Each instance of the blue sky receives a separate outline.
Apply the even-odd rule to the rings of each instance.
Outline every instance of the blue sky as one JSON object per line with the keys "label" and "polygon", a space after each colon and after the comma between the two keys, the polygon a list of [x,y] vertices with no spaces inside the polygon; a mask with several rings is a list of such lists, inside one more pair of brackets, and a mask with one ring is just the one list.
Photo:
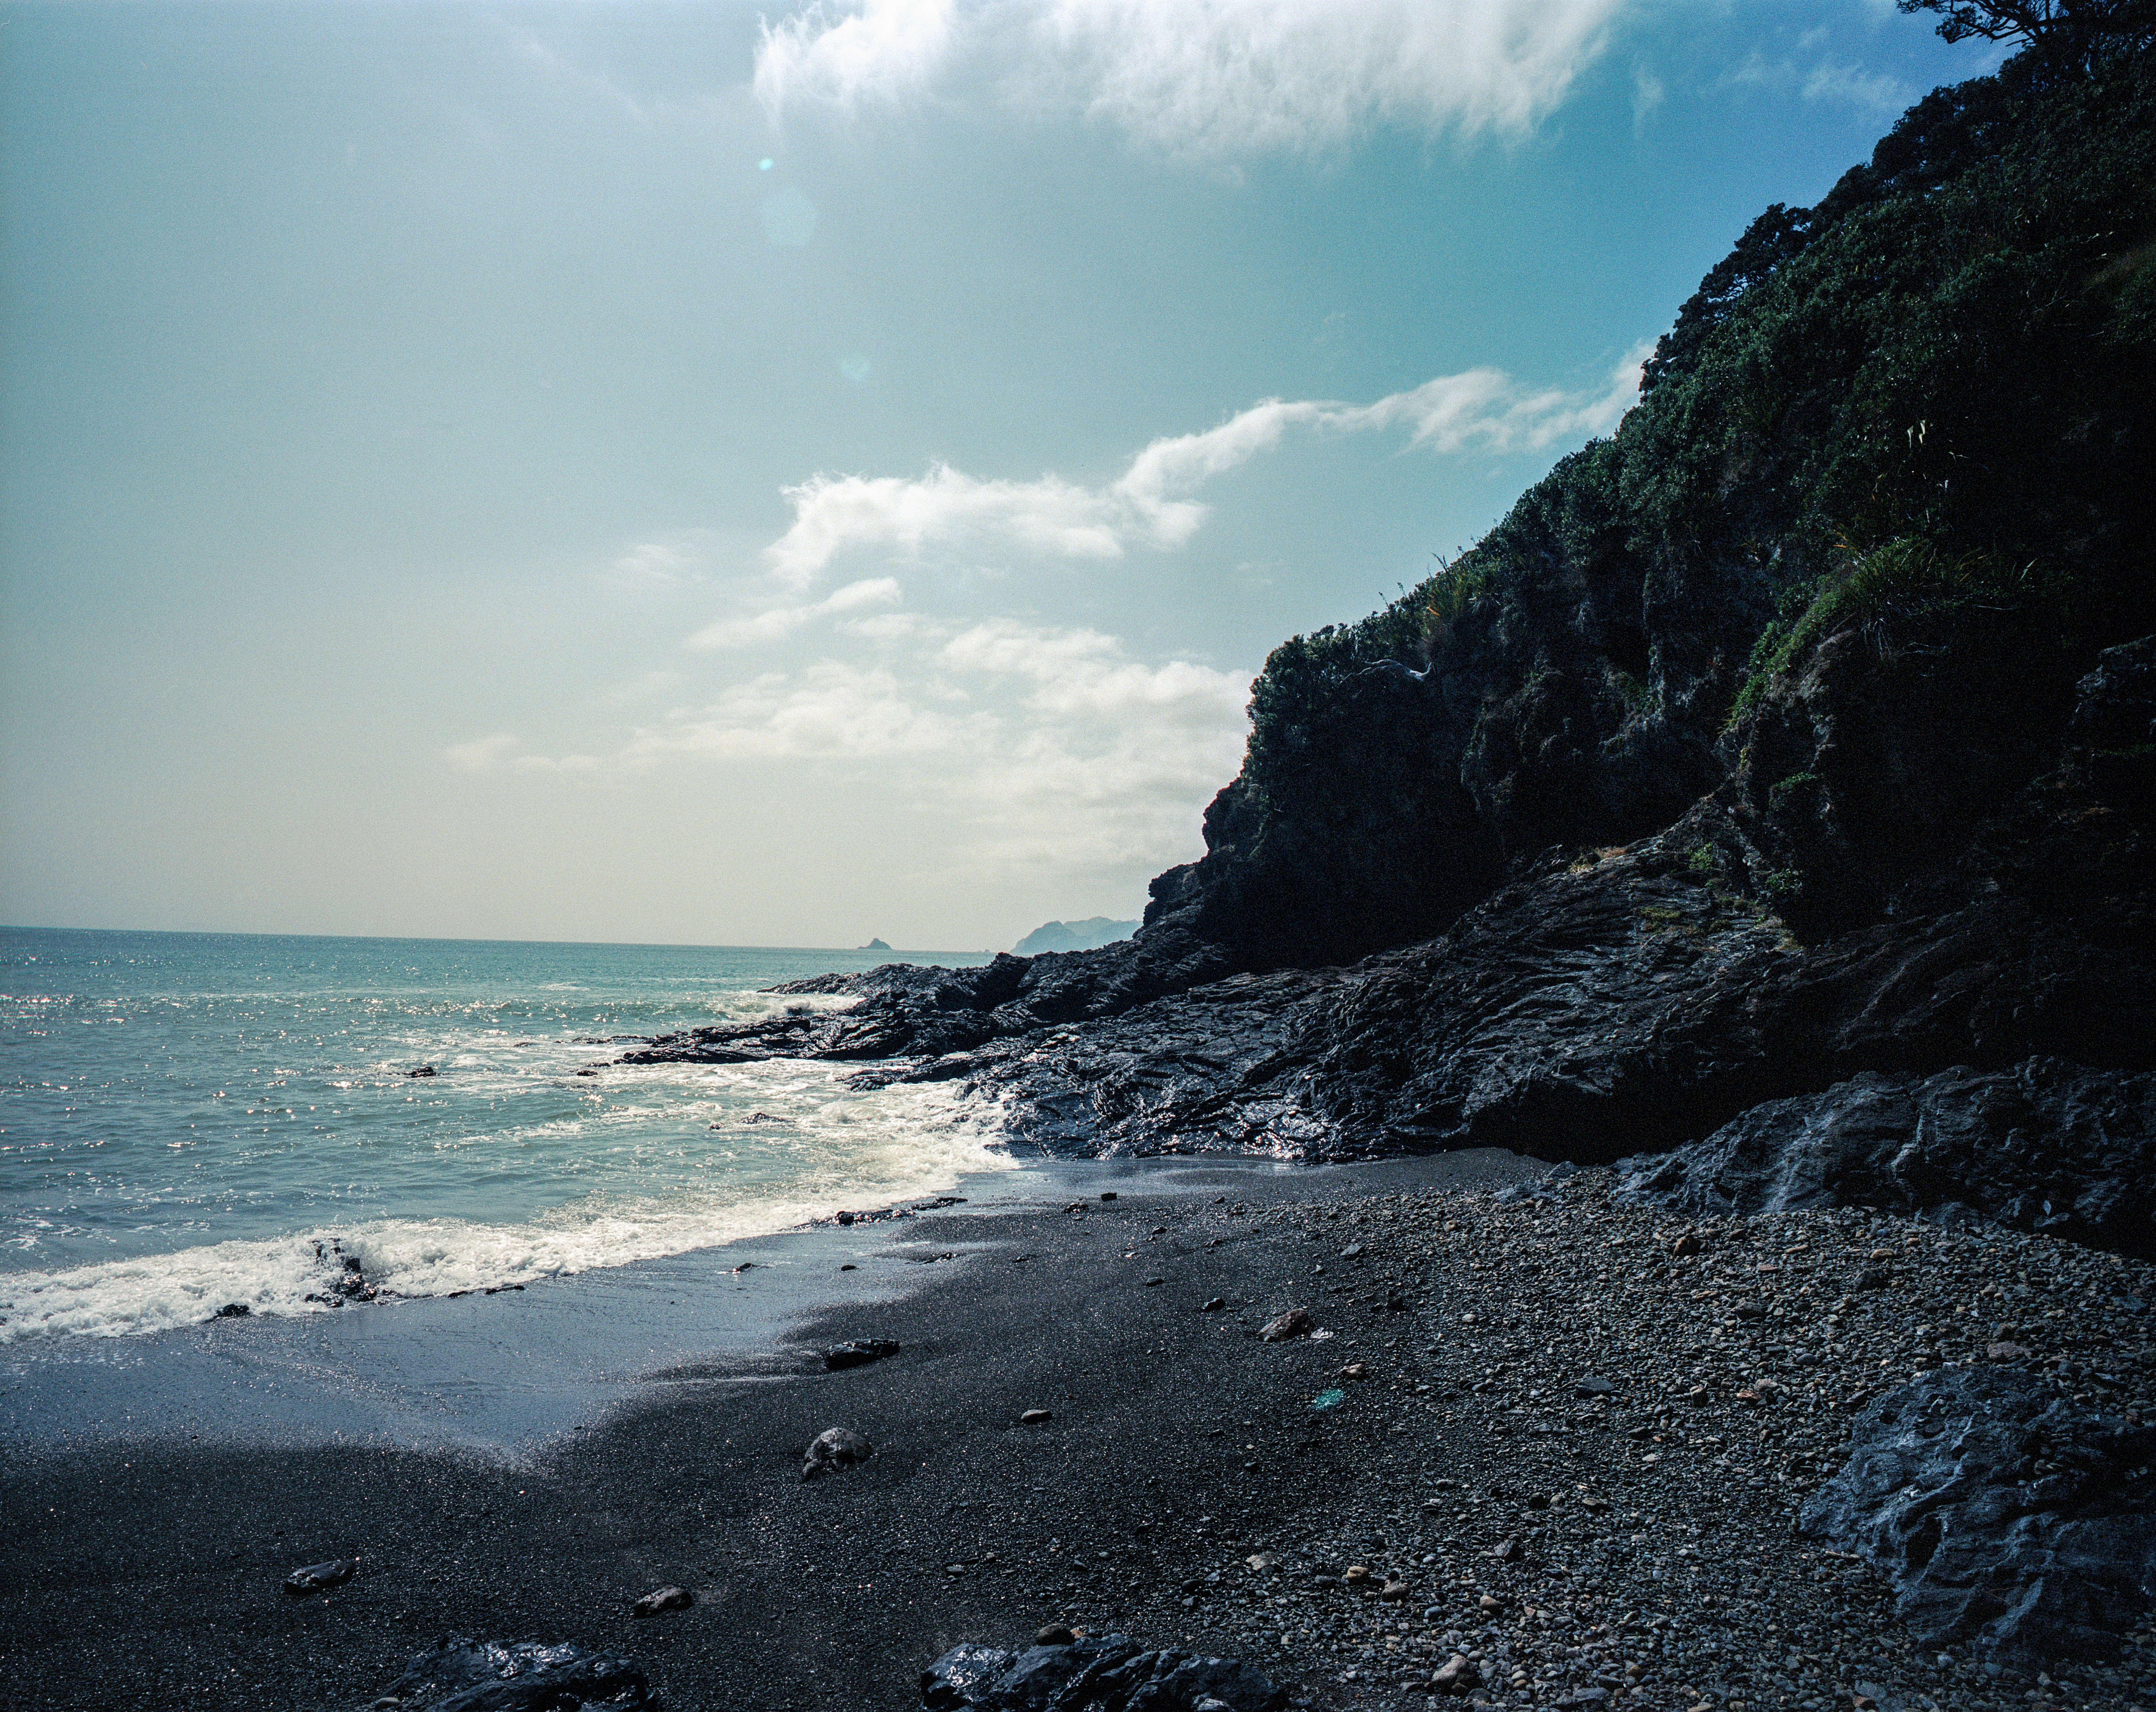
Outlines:
{"label": "blue sky", "polygon": [[1199,853],[1202,806],[1238,765],[1249,678],[1286,635],[1359,615],[1486,528],[1552,460],[1614,424],[1642,350],[1762,206],[1814,200],[1917,95],[1991,64],[1878,0],[1784,6],[1600,0],[843,0],[821,5],[191,3],[0,5],[5,183],[0,229],[0,919],[36,924],[750,943],[999,947],[1049,918],[1137,914],[1150,874]]}

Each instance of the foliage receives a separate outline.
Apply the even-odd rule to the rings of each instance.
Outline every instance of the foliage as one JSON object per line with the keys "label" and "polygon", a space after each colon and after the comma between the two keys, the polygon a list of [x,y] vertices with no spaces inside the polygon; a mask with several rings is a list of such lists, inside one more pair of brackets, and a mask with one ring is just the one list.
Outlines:
{"label": "foliage", "polygon": [[2014,568],[1982,551],[1951,557],[1920,537],[1897,537],[1866,553],[1847,552],[1829,572],[1785,588],[1780,613],[1758,634],[1728,719],[1732,726],[1754,707],[1770,680],[1798,667],[1816,643],[1836,631],[1856,627],[1876,645],[1885,645],[1897,634],[1906,645],[1923,645],[1915,636],[1925,620],[1956,621],[1973,614],[2012,614],[2030,609],[2055,615],[2066,608],[2071,594],[2033,564]]}
{"label": "foliage", "polygon": [[1996,42],[2021,41],[2050,62],[2084,67],[2109,53],[2143,50],[2156,43],[2156,4],[2150,0],[1897,0],[1898,9],[1907,14],[1928,11],[1943,15],[1937,33],[1948,43],[1974,38]]}
{"label": "foliage", "polygon": [[[1832,635],[1856,627],[1880,651],[1949,653],[1983,634],[1962,660],[2024,661],[2052,680],[2098,648],[2156,627],[2156,58],[2130,28],[2156,0],[2048,0],[2028,49],[1995,74],[1928,95],[1813,207],[1767,208],[1687,300],[1645,369],[1640,399],[1612,434],[1559,461],[1474,547],[1373,615],[1281,644],[1255,686],[1243,813],[1296,815],[1310,837],[1276,841],[1303,861],[1327,840],[1353,794],[1363,843],[1396,836],[1405,851],[1460,839],[1459,791],[1509,852],[1630,837],[1661,824],[1712,784],[1714,739]],[[2079,23],[2101,17],[2108,33],[2089,51],[2058,51]],[[1389,660],[1429,674],[1414,697],[1375,669]],[[1969,24],[2020,14],[1970,0]],[[1350,761],[1368,774],[1352,794],[1338,788]]]}

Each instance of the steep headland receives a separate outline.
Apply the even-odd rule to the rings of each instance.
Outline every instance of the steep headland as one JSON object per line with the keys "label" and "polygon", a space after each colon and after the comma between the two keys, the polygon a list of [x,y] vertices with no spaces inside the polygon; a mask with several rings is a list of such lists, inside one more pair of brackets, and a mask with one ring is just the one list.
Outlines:
{"label": "steep headland", "polygon": [[[1709,1152],[1639,1191],[1761,1206],[1799,1177],[1831,1201],[1837,1172],[1817,1168],[1821,1122],[1852,1077],[1962,1078],[1968,1123],[1937,1126],[1931,1153],[1870,1171],[1867,1193],[1913,1207],[1961,1207],[2143,1253],[2156,1247],[2148,1185],[2156,1158],[2156,79],[2141,53],[2061,70],[2034,55],[1922,100],[1814,208],[1768,208],[1681,310],[1620,429],[1563,461],[1474,548],[1381,613],[1282,644],[1255,683],[1245,763],[1204,813],[1205,857],[1159,876],[1135,939],[957,971],[894,966],[802,985],[860,999],[851,1009],[655,1041],[628,1061],[800,1055],[878,1061],[868,1077],[952,1080],[1006,1107],[1012,1135],[1060,1152],[1248,1150],[1325,1159],[1492,1144],[1582,1162],[1699,1144]],[[1720,1127],[1743,1120],[1752,1170],[1732,1173]]]}
{"label": "steep headland", "polygon": [[1101,916],[1079,920],[1048,922],[1025,936],[1013,949],[1014,955],[1026,956],[1052,950],[1069,951],[1091,949],[1130,937],[1142,923],[1137,920],[1113,920]]}

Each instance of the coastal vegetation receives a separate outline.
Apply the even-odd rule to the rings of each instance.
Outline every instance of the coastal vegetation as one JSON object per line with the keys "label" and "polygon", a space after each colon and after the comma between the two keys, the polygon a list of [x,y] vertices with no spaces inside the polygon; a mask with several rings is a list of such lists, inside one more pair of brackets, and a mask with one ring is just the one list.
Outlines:
{"label": "coastal vegetation", "polygon": [[[2156,579],[2149,575],[2156,461],[2156,95],[2138,10],[2113,8],[2092,32],[2076,8],[2054,25],[1948,8],[1947,32],[2021,33],[2034,44],[1997,72],[1927,95],[1814,207],[1766,208],[1686,302],[1645,366],[1640,400],[1613,434],[1564,459],[1475,545],[1368,618],[1283,642],[1255,684],[1246,766],[1209,816],[1208,862],[1157,889],[1166,909],[1206,898],[1208,931],[1255,936],[1265,957],[1350,954],[1438,930],[1492,886],[1507,866],[1553,845],[1606,845],[1650,833],[1741,772],[1763,710],[1837,637],[1856,640],[1876,667],[1989,704],[2003,726],[2056,727],[2068,687],[2103,648],[2156,629]],[[2009,743],[1986,789],[2010,794],[2041,758]],[[1322,896],[1331,929],[1295,943],[1280,931]]]}

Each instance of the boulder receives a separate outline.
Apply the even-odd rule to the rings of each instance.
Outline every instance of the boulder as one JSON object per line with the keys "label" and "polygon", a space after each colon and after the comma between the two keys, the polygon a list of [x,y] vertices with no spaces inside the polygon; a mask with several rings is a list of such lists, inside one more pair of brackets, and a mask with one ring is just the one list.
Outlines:
{"label": "boulder", "polygon": [[874,1447],[864,1436],[851,1429],[834,1426],[818,1436],[806,1450],[803,1467],[803,1481],[868,1460],[874,1453]]}
{"label": "boulder", "polygon": [[1694,1215],[1770,1212],[1858,1203],[1933,1217],[1973,1216],[2145,1257],[2156,1257],[2156,1074],[2103,1071],[2050,1057],[2035,1057],[1994,1072],[1958,1066],[1930,1076],[1866,1072],[1815,1093],[1760,1103],[1702,1140],[1664,1156],[1623,1160],[1615,1199]]}
{"label": "boulder", "polygon": [[296,1569],[285,1577],[282,1585],[286,1593],[297,1596],[304,1596],[341,1585],[352,1578],[358,1568],[358,1559],[333,1560]]}
{"label": "boulder", "polygon": [[1804,1504],[1799,1532],[1856,1551],[1887,1579],[1898,1596],[1900,1615],[1922,1645],[1962,1643],[1994,1655],[2056,1658],[2110,1654],[2156,1598],[2156,1494],[2148,1468],[2156,1458],[2156,1426],[2129,1423],[2076,1400],[2054,1379],[1997,1370],[1975,1369],[1932,1372],[1874,1401],[1855,1421],[1846,1465]]}
{"label": "boulder", "polygon": [[373,1704],[404,1712],[658,1712],[659,1704],[642,1669],[625,1656],[562,1643],[478,1641],[449,1635],[429,1651],[412,1656],[404,1672]]}
{"label": "boulder", "polygon": [[901,1345],[895,1341],[878,1339],[849,1339],[824,1351],[823,1360],[827,1370],[836,1371],[864,1365],[901,1353]]}

